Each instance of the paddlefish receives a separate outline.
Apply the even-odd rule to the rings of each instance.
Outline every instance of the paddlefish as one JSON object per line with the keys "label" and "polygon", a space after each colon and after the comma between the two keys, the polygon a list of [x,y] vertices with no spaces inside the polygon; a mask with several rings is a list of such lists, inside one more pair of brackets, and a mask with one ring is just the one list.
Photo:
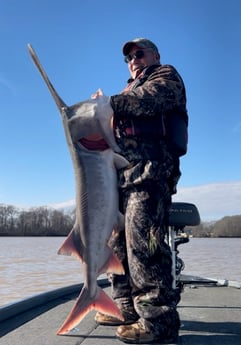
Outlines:
{"label": "paddlefish", "polygon": [[[76,217],[75,223],[68,236],[58,251],[58,254],[72,255],[82,262],[83,270],[83,287],[72,309],[63,324],[56,333],[60,335],[65,334],[77,326],[89,311],[93,309],[114,316],[123,321],[123,317],[119,309],[112,299],[98,286],[97,279],[100,274],[107,272],[119,274],[124,274],[123,266],[108,246],[108,241],[113,231],[119,228],[121,217],[118,208],[117,169],[122,168],[128,165],[128,161],[118,154],[120,150],[116,143],[111,125],[112,113],[103,111],[109,108],[104,106],[108,100],[101,90],[97,90],[95,97],[68,107],[57,93],[50,81],[31,45],[28,43],[28,49],[32,58],[48,87],[53,97],[61,115],[65,134],[72,160],[75,177]],[[100,142],[100,149],[97,148]],[[106,145],[103,146],[103,140]]]}

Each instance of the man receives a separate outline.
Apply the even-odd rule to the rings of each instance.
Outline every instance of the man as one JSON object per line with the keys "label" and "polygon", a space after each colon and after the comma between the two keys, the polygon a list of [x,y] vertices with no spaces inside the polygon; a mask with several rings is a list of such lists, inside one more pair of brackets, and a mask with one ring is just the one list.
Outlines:
{"label": "man", "polygon": [[183,81],[174,67],[169,65],[161,65],[158,49],[154,43],[144,38],[138,38],[124,44],[123,52],[131,77],[126,88],[121,94],[110,97],[110,104],[114,113],[114,130],[117,142],[121,149],[121,153],[130,163],[127,168],[122,169],[118,172],[119,176],[120,207],[125,215],[125,230],[110,240],[110,244],[113,249],[123,264],[125,271],[125,276],[115,275],[110,276],[112,287],[112,294],[124,317],[124,322],[109,316],[97,313],[95,318],[98,323],[105,325],[119,325],[116,332],[117,337],[121,340],[128,343],[150,343],[156,341],[170,342],[177,338],[180,325],[179,317],[176,307],[180,299],[180,290],[172,288],[172,279],[171,270],[172,262],[170,249],[165,241],[168,212],[171,202],[171,195],[175,192],[176,185],[180,176],[179,165],[179,156],[185,153],[185,147],[181,154],[172,137],[174,119],[179,118],[187,124],[186,96]]}

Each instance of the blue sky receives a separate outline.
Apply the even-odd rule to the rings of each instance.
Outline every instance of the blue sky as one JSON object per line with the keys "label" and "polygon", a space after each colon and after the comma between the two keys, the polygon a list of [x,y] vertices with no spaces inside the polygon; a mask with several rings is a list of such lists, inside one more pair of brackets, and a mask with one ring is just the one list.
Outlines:
{"label": "blue sky", "polygon": [[70,105],[88,98],[100,86],[107,95],[117,94],[122,90],[129,76],[127,67],[123,60],[121,49],[124,42],[135,37],[146,37],[154,41],[159,48],[161,55],[161,62],[174,65],[183,77],[186,86],[190,121],[189,130],[189,150],[187,155],[181,159],[182,175],[179,185],[180,192],[175,198],[188,197],[188,201],[196,200],[197,188],[204,188],[210,192],[204,196],[209,207],[217,206],[210,202],[210,196],[218,192],[220,196],[216,203],[221,203],[228,198],[232,199],[230,184],[235,184],[235,201],[228,214],[240,214],[238,202],[241,197],[241,161],[240,157],[241,137],[241,2],[237,0],[168,0],[139,0],[103,1],[55,0],[1,0],[0,5],[0,155],[0,203],[24,206],[36,206],[62,202],[73,199],[75,192],[73,169],[58,111],[50,94],[27,51],[27,44],[31,43],[38,55],[50,79],[64,101]]}

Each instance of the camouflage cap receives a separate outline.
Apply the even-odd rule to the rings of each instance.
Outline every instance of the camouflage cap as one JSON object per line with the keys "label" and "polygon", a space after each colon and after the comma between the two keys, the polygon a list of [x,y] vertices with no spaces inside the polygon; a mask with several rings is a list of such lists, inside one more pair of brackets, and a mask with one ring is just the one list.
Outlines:
{"label": "camouflage cap", "polygon": [[132,40],[125,43],[122,50],[124,56],[128,55],[130,51],[133,46],[136,46],[143,49],[144,48],[150,48],[159,53],[158,50],[157,46],[151,41],[145,38],[136,38]]}

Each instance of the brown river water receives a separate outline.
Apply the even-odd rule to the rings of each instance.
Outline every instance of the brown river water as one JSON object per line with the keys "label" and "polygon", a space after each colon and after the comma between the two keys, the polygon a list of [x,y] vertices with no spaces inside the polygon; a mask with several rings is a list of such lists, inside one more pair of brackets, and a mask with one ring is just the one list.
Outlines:
{"label": "brown river water", "polygon": [[[57,255],[57,250],[65,239],[62,237],[0,237],[0,306],[47,291],[82,282],[82,270],[81,263],[76,258]],[[185,261],[185,269],[182,273],[217,279],[224,279],[241,282],[241,238],[233,238],[229,239],[223,238],[216,239],[204,238],[190,238],[190,242],[179,246],[180,256]]]}

